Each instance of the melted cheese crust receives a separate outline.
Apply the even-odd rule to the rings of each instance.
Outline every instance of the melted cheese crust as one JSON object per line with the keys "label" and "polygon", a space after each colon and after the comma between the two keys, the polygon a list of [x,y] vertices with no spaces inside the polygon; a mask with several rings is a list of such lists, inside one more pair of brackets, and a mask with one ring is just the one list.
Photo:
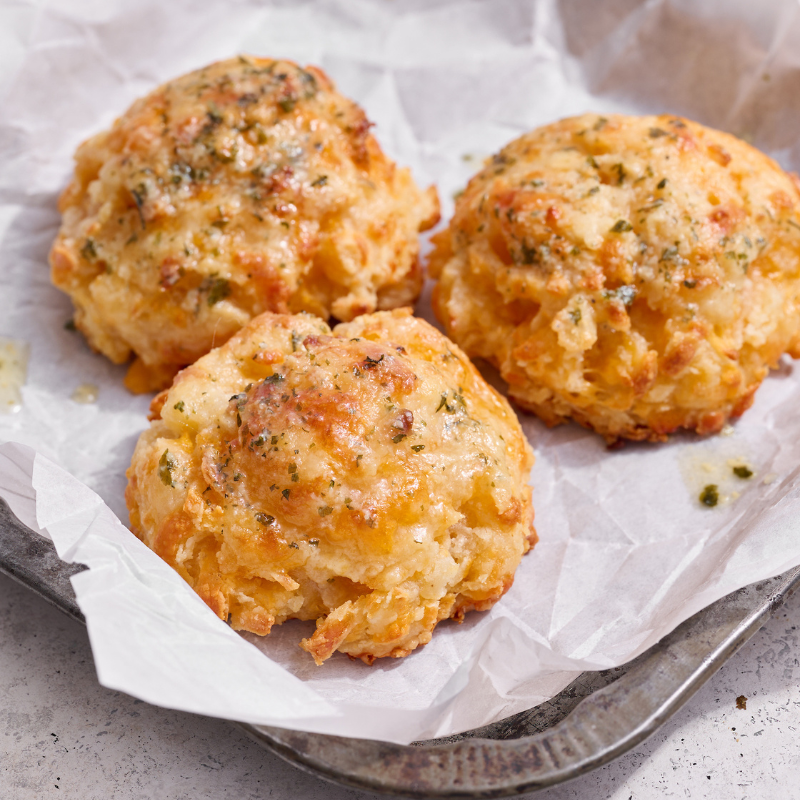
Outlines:
{"label": "melted cheese crust", "polygon": [[763,378],[784,352],[797,356],[800,339],[800,197],[795,178],[784,173],[772,160],[738,139],[675,116],[637,117],[585,115],[542,127],[510,143],[472,180],[458,200],[449,230],[438,235],[429,270],[439,281],[434,294],[435,310],[452,338],[471,356],[482,356],[498,366],[515,400],[553,425],[571,418],[613,440],[622,437],[659,441],[680,427],[711,434],[748,409]]}
{"label": "melted cheese crust", "polygon": [[178,376],[173,386],[154,400],[152,427],[140,437],[128,474],[127,500],[133,531],[186,579],[217,615],[239,629],[263,635],[287,619],[317,620],[316,633],[301,644],[320,664],[337,650],[371,663],[376,656],[404,656],[427,642],[439,620],[490,607],[509,589],[521,557],[535,541],[529,477],[533,456],[508,401],[488,386],[464,354],[444,336],[406,309],[365,315],[332,330],[314,317],[264,314]]}
{"label": "melted cheese crust", "polygon": [[50,255],[53,282],[72,297],[76,309],[75,322],[92,346],[118,364],[137,357],[129,382],[131,389],[164,388],[177,371],[225,340],[258,313],[301,311],[347,320],[366,312],[409,304],[418,296],[422,280],[418,257],[418,232],[439,219],[436,191],[420,192],[408,172],[386,158],[369,132],[370,124],[359,106],[339,95],[323,71],[285,61],[241,57],[211,65],[167,83],[138,101],[108,130],[84,142],[76,152],[75,176],[59,201],[64,222]]}

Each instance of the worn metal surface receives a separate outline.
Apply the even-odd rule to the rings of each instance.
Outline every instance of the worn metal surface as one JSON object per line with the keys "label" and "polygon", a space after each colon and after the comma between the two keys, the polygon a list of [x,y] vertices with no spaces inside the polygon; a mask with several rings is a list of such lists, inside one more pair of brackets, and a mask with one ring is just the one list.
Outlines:
{"label": "worn metal surface", "polygon": [[611,761],[649,736],[694,694],[725,660],[753,635],[800,582],[800,566],[783,575],[739,590],[692,617],[652,648],[618,671],[586,673],[554,699],[535,709],[463,734],[410,747],[310,734],[260,726],[241,725],[243,729],[279,755],[323,777],[349,786],[412,797],[484,798],[512,796],[566,781]]}
{"label": "worn metal surface", "polygon": [[[448,738],[404,746],[239,724],[251,737],[296,766],[324,778],[348,786],[410,797],[482,798],[511,796],[565,781],[611,761],[653,733],[674,712],[764,623],[778,605],[800,584],[800,566],[783,575],[743,589],[723,599],[691,618],[646,653],[623,667],[603,672],[585,673],[551,701],[491,725]],[[0,500],[0,569],[35,591],[76,619],[82,620],[68,578],[83,567],[61,563],[51,544],[20,524]]]}
{"label": "worn metal surface", "polygon": [[75,600],[75,596],[69,579],[73,575],[85,569],[84,565],[68,564],[60,560],[51,542],[22,525],[11,512],[4,501],[0,498],[0,571],[28,587],[67,614],[81,622],[85,620]]}

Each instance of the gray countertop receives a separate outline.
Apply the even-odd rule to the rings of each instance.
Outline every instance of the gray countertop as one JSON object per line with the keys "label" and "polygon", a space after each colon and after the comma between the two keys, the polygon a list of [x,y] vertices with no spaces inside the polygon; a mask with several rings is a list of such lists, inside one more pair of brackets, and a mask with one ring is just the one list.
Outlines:
{"label": "gray countertop", "polygon": [[[35,800],[52,797],[86,800],[157,798],[167,800],[217,798],[293,800],[367,800],[378,796],[336,787],[297,770],[261,748],[225,722],[158,708],[98,686],[86,629],[6,577],[0,575],[0,799]],[[620,800],[674,797],[714,798],[800,798],[800,648],[796,623],[800,622],[799,592],[691,701],[650,740],[612,764],[565,785],[535,794],[537,800],[614,798]],[[736,697],[745,695],[747,710],[737,709]]]}

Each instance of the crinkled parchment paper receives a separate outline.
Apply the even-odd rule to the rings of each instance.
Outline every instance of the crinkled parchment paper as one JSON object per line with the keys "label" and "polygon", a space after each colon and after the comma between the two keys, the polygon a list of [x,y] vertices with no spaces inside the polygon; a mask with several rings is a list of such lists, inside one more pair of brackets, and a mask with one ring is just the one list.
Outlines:
{"label": "crinkled parchment paper", "polygon": [[[109,124],[133,99],[177,74],[241,51],[319,64],[366,109],[387,152],[413,169],[419,183],[437,183],[448,218],[453,196],[488,154],[530,127],[583,111],[676,112],[747,138],[791,168],[800,165],[800,6],[796,1],[582,0],[340,0],[214,3],[74,0],[51,4],[19,0],[0,9],[0,334],[29,343],[32,353],[20,412],[0,417],[0,440],[11,442],[0,447],[0,492],[23,521],[53,538],[62,557],[91,565],[72,580],[88,624],[100,682],[160,705],[245,721],[402,742],[444,735],[493,721],[536,704],[557,692],[581,670],[619,665],[646,649],[687,617],[732,590],[800,563],[800,430],[798,370],[788,361],[763,384],[754,406],[728,435],[705,440],[679,435],[666,445],[632,445],[611,454],[599,438],[572,425],[549,431],[533,417],[521,417],[538,459],[531,475],[541,543],[523,561],[511,592],[488,613],[469,615],[465,624],[443,623],[429,645],[404,660],[381,659],[370,668],[337,656],[320,669],[296,645],[310,624],[286,623],[264,640],[237,635],[216,618],[183,582],[124,528],[124,471],[145,420],[148,397],[132,397],[121,387],[122,369],[91,353],[78,335],[65,329],[71,303],[50,285],[46,257],[57,228],[56,196],[70,176],[72,151],[82,139]],[[702,507],[697,496],[706,483],[719,483],[723,502],[714,509]],[[96,404],[77,404],[71,395],[84,382],[100,387]],[[748,481],[733,476],[734,465],[747,465],[755,474]]]}

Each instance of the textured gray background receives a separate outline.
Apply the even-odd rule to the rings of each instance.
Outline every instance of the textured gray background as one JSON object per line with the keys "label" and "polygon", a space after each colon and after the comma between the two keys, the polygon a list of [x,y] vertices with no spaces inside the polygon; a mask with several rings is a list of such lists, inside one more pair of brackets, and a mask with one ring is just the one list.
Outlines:
{"label": "textured gray background", "polygon": [[[31,800],[54,797],[82,800],[151,800],[200,800],[215,798],[295,800],[371,800],[375,795],[338,788],[300,772],[260,748],[225,722],[157,708],[97,685],[86,630],[5,576],[0,576],[0,799]],[[685,798],[800,798],[800,649],[797,626],[800,621],[800,594],[794,598],[651,740],[612,764],[571,783],[536,794],[537,800]],[[735,698],[747,695],[747,711],[736,710]]]}

